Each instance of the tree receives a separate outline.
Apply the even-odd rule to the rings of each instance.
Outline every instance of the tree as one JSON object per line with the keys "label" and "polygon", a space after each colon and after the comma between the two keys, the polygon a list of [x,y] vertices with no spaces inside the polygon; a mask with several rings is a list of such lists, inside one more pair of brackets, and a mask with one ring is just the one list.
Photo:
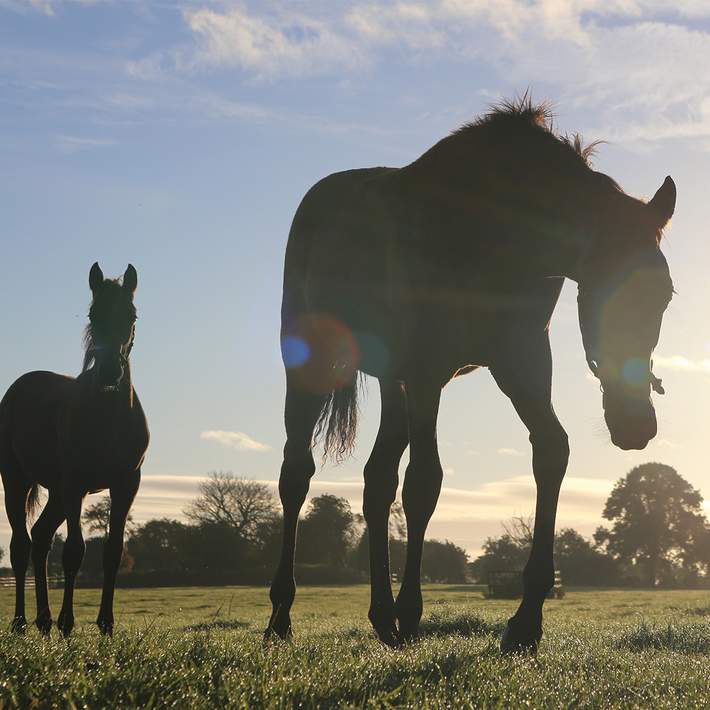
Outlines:
{"label": "tree", "polygon": [[200,484],[198,497],[185,511],[185,515],[196,525],[210,524],[215,525],[226,525],[234,529],[243,540],[254,542],[260,525],[277,515],[276,499],[269,487],[261,483],[237,477],[228,472],[210,472],[207,480]]}
{"label": "tree", "polygon": [[[555,565],[562,575],[563,583],[575,585],[609,585],[618,584],[621,580],[619,563],[600,550],[595,549],[593,542],[586,539],[574,529],[565,528],[555,535],[554,552]],[[497,538],[488,538],[483,547],[483,554],[469,565],[470,574],[480,582],[487,582],[489,572],[506,570],[515,571],[524,569],[530,554],[534,527],[532,517],[518,516],[503,524],[504,534]]]}
{"label": "tree", "polygon": [[356,519],[347,500],[330,494],[325,494],[312,499],[307,513],[299,528],[299,556],[303,562],[320,563],[338,567],[345,567],[348,553],[353,545],[357,527]]}
{"label": "tree", "polygon": [[207,570],[220,573],[240,571],[248,563],[250,554],[249,544],[237,529],[225,523],[212,523],[208,522],[198,526],[186,526],[186,534],[183,539],[181,551],[184,557],[186,568],[192,570]]}
{"label": "tree", "polygon": [[599,528],[595,534],[595,541],[618,561],[636,566],[645,571],[645,579],[650,586],[655,586],[663,579],[672,578],[676,569],[695,570],[702,561],[702,550],[708,526],[702,511],[702,495],[671,467],[658,463],[648,463],[636,467],[616,483],[605,505],[603,517],[613,523],[611,529]]}
{"label": "tree", "polygon": [[[396,501],[392,504],[388,524],[390,567],[391,574],[401,577],[406,557],[406,520],[401,502]],[[363,572],[369,572],[369,532],[365,526],[352,551],[351,566]]]}
{"label": "tree", "polygon": [[[103,557],[105,537],[95,536],[85,539],[85,552],[79,572],[80,577],[98,580],[103,576]],[[47,573],[51,577],[64,575],[62,558],[65,541],[61,533],[55,533],[47,560]],[[125,544],[119,568],[119,572],[129,572],[133,570],[134,560]]]}
{"label": "tree", "polygon": [[450,541],[424,540],[421,570],[423,576],[431,582],[454,583],[462,583],[466,581],[466,571],[468,559],[465,551]]}
{"label": "tree", "polygon": [[193,571],[233,572],[241,569],[249,559],[250,551],[248,542],[239,534],[235,528],[225,523],[217,523],[207,522],[200,525],[190,525],[174,520],[164,518],[150,521],[138,528],[128,542],[128,549],[134,560],[134,569],[138,572],[170,572]]}
{"label": "tree", "polygon": [[[109,496],[104,496],[95,503],[87,507],[82,514],[82,521],[87,527],[90,534],[93,533],[101,537],[107,537],[109,532],[110,522],[111,500]],[[126,527],[130,534],[132,528],[133,516],[129,513],[126,520]]]}
{"label": "tree", "polygon": [[555,537],[554,549],[555,564],[561,573],[563,583],[572,585],[599,586],[613,585],[621,583],[621,570],[618,562],[608,555],[595,548],[594,544],[572,528],[564,528]]}
{"label": "tree", "polygon": [[283,533],[283,520],[281,515],[275,515],[270,518],[260,523],[257,527],[255,535],[256,539],[253,545],[253,552],[256,562],[261,566],[271,569],[276,565],[280,557],[282,547]]}
{"label": "tree", "polygon": [[63,570],[62,555],[64,544],[64,536],[60,533],[55,533],[53,538],[51,547],[48,554],[47,564],[48,576],[59,576],[63,575]]}
{"label": "tree", "polygon": [[522,570],[529,557],[529,547],[522,545],[519,540],[514,539],[509,533],[505,533],[497,538],[487,538],[483,546],[483,554],[469,565],[470,574],[480,582],[486,582],[489,572],[504,570]]}
{"label": "tree", "polygon": [[151,520],[136,529],[128,542],[128,549],[135,560],[135,570],[140,571],[177,571],[186,568],[185,540],[188,533],[188,526],[179,521],[164,518]]}
{"label": "tree", "polygon": [[392,505],[390,511],[390,515],[388,523],[389,533],[390,540],[405,540],[407,535],[406,519],[402,505],[399,501],[395,501]]}
{"label": "tree", "polygon": [[509,522],[504,522],[502,525],[504,532],[519,548],[528,551],[532,548],[534,529],[534,516],[513,516]]}

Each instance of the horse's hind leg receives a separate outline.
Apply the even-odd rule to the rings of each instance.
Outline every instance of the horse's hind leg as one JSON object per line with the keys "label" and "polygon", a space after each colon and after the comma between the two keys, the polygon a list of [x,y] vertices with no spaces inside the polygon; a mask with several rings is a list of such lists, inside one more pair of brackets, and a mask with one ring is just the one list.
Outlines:
{"label": "horse's hind leg", "polygon": [[307,392],[297,387],[292,378],[287,376],[287,389],[285,411],[285,421],[287,437],[279,482],[279,491],[283,509],[283,533],[281,555],[276,574],[270,590],[272,613],[265,634],[265,640],[274,635],[283,639],[290,637],[291,633],[290,611],[295,595],[294,564],[298,517],[308,491],[311,478],[315,472],[315,464],[311,450],[314,427],[328,396]]}
{"label": "horse's hind leg", "polygon": [[406,470],[402,496],[407,525],[407,551],[404,575],[395,606],[399,627],[399,639],[406,642],[416,636],[423,606],[421,590],[421,563],[424,538],[427,526],[436,506],[441,487],[443,474],[438,452],[436,436],[436,426],[442,385],[434,381],[422,380],[407,381],[406,385],[410,446],[410,462]]}
{"label": "horse's hind leg", "polygon": [[64,591],[62,607],[57,622],[58,627],[65,637],[71,633],[74,626],[73,599],[75,580],[83,559],[85,548],[81,527],[81,515],[83,499],[83,495],[77,491],[65,490],[62,495],[67,524],[67,538],[64,546],[62,558],[64,573]]}
{"label": "horse's hind leg", "polygon": [[381,407],[381,421],[375,444],[364,470],[365,484],[363,510],[368,529],[370,561],[371,591],[371,602],[368,616],[379,639],[384,643],[392,646],[397,644],[397,632],[391,584],[389,556],[389,529],[388,524],[391,505],[395,499],[398,482],[398,465],[409,440],[407,422],[406,399],[402,386],[398,383],[380,379]]}
{"label": "horse's hind leg", "polygon": [[20,632],[26,628],[25,605],[25,579],[31,548],[31,540],[27,530],[27,500],[32,487],[18,471],[3,471],[2,478],[4,490],[5,507],[12,532],[10,546],[10,558],[15,581],[16,594],[15,599],[15,612],[11,627],[13,631]]}
{"label": "horse's hind leg", "polygon": [[32,557],[35,576],[37,615],[35,623],[40,632],[45,635],[49,634],[52,623],[51,612],[49,604],[47,582],[47,558],[57,529],[64,519],[64,511],[60,496],[55,491],[50,491],[48,501],[39,517],[32,528]]}

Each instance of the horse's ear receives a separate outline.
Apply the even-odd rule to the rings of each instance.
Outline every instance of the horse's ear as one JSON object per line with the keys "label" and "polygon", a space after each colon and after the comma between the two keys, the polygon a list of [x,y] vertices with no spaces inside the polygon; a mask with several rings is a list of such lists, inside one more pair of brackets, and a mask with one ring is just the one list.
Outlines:
{"label": "horse's ear", "polygon": [[89,283],[91,291],[94,292],[103,284],[104,280],[104,276],[102,271],[97,261],[92,266],[90,270],[89,279]]}
{"label": "horse's ear", "polygon": [[130,292],[131,296],[133,295],[137,287],[137,274],[136,270],[133,265],[129,264],[124,274],[122,284],[123,284],[123,288]]}
{"label": "horse's ear", "polygon": [[675,208],[677,191],[673,179],[667,175],[663,184],[658,190],[647,206],[654,211],[658,219],[659,227],[663,228],[673,215]]}

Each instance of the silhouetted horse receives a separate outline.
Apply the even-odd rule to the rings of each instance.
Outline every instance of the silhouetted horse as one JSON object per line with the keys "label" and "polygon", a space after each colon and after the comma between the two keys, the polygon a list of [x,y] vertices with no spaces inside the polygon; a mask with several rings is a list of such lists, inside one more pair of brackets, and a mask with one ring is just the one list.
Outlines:
{"label": "silhouetted horse", "polygon": [[[553,540],[558,494],[568,461],[568,441],[551,405],[551,356],[547,329],[565,277],[577,281],[580,325],[589,366],[601,382],[605,417],[613,442],[622,449],[642,449],[657,431],[649,387],[662,390],[652,371],[651,357],[673,288],[667,264],[659,248],[662,230],[675,209],[676,189],[669,176],[649,204],[626,195],[612,179],[589,168],[590,148],[583,148],[580,139],[554,135],[549,110],[525,99],[503,105],[451,134],[407,167],[351,170],[329,176],[310,189],[295,215],[286,251],[282,314],[282,352],[287,374],[285,418],[287,437],[279,486],[284,515],[283,551],[271,590],[273,612],[265,635],[285,637],[291,633],[290,610],[295,593],[293,570],[297,520],[314,472],[313,438],[324,432],[326,449],[341,456],[351,447],[355,432],[358,370],[378,377],[381,393],[381,421],[374,448],[365,468],[364,512],[369,531],[372,593],[369,617],[381,641],[393,646],[415,636],[422,611],[420,567],[425,531],[443,482],[435,429],[442,387],[454,376],[487,366],[530,432],[537,497],[533,548],[524,572],[524,597],[502,640],[503,650],[535,649],[542,635],[542,605],[554,581]],[[388,560],[388,517],[398,484],[398,464],[407,444],[411,449],[402,492],[408,535],[406,566],[397,600],[393,601]]]}
{"label": "silhouetted horse", "polygon": [[[75,581],[85,550],[81,527],[82,502],[87,493],[109,489],[111,498],[110,526],[104,549],[104,583],[97,623],[102,632],[110,634],[113,629],[113,601],[115,581],[122,553],[125,522],[140,483],[140,469],[149,440],[146,419],[131,381],[129,357],[134,342],[136,311],[133,300],[138,274],[130,264],[121,281],[105,279],[97,263],[90,270],[89,281],[93,296],[85,338],[86,349],[82,373],[76,378],[41,371],[25,374],[11,386],[0,403],[0,468],[4,489],[6,510],[12,530],[10,550],[12,567],[16,581],[16,602],[13,628],[20,631],[26,626],[24,592],[25,576],[31,549],[36,583],[37,609],[36,626],[47,635],[52,625],[46,578],[47,555],[57,528],[66,518],[68,531],[62,558],[65,577],[64,598],[57,626],[67,636],[74,626],[73,599]],[[38,485],[48,488],[48,500],[28,537],[26,520],[38,503]]]}

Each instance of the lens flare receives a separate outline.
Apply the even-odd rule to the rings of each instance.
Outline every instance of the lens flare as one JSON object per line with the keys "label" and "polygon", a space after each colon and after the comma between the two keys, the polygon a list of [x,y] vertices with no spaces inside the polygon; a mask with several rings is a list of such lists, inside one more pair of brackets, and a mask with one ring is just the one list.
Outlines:
{"label": "lens flare", "polygon": [[636,387],[640,386],[649,381],[648,363],[639,358],[631,358],[624,363],[622,370],[622,375],[625,381],[629,384]]}
{"label": "lens flare", "polygon": [[360,364],[360,351],[354,335],[348,326],[330,314],[312,313],[301,317],[289,326],[289,334],[282,339],[282,351],[285,366],[303,389],[318,393],[329,393],[351,382]]}
{"label": "lens flare", "polygon": [[286,336],[282,339],[281,348],[284,365],[288,368],[294,368],[303,366],[308,360],[311,354],[311,349],[307,342],[298,336]]}

